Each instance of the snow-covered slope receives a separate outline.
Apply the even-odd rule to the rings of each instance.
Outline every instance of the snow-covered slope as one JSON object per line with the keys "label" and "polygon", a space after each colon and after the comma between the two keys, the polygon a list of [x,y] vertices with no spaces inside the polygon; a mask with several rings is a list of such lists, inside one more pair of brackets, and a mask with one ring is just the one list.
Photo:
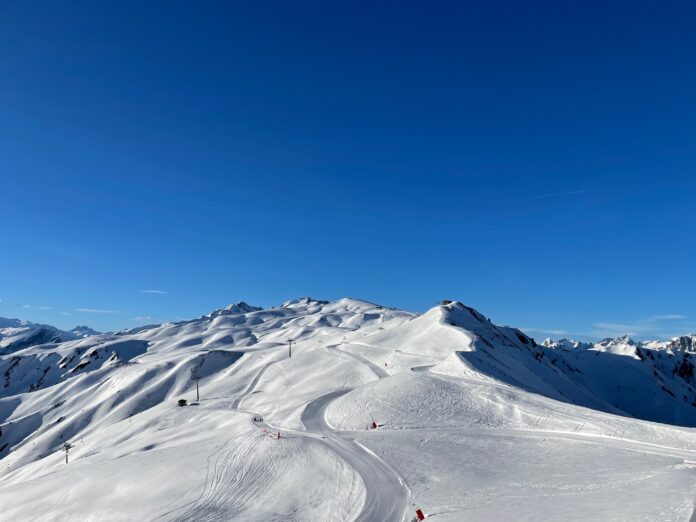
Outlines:
{"label": "snow-covered slope", "polygon": [[51,343],[58,343],[76,339],[83,338],[98,334],[99,333],[86,326],[79,326],[70,331],[63,331],[50,325],[38,324],[17,319],[0,318],[0,355],[6,354],[32,346],[40,344]]}
{"label": "snow-covered slope", "polygon": [[595,344],[564,340],[557,342],[546,340],[543,347],[550,349],[546,354],[565,368],[570,367],[575,370],[566,373],[573,382],[592,390],[593,394],[627,414],[641,418],[685,426],[696,426],[696,376],[694,370],[693,336],[678,337],[666,342],[649,342],[637,343],[625,335],[614,339],[605,339]]}
{"label": "snow-covered slope", "polygon": [[[475,310],[456,302],[433,308],[421,316],[350,298],[331,302],[301,298],[267,310],[239,302],[194,320],[148,326],[131,330],[17,348],[0,357],[0,520],[411,520],[417,507],[438,520],[687,520],[696,498],[696,433],[689,426],[696,426],[689,342],[650,346],[619,339],[591,345],[567,341],[538,344],[518,329],[497,326]],[[67,465],[64,444],[70,443]],[[189,406],[176,406],[184,398]]]}

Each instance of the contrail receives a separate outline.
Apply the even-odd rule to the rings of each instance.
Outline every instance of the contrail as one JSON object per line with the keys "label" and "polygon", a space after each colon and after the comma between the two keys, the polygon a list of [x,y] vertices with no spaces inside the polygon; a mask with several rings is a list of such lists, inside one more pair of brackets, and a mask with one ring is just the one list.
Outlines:
{"label": "contrail", "polygon": [[575,195],[582,194],[588,192],[585,190],[575,191],[565,192],[546,194],[530,197],[527,199],[542,199],[546,198],[559,197]]}

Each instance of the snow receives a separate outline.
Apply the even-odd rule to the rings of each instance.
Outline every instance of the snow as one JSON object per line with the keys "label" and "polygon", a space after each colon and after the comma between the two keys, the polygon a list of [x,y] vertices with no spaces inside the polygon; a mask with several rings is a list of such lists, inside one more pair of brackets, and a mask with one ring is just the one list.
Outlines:
{"label": "snow", "polygon": [[[664,342],[637,343],[625,337],[592,343],[547,340],[540,346],[518,329],[498,326],[472,308],[453,301],[418,315],[351,298],[330,302],[305,297],[266,310],[240,301],[196,319],[107,334],[26,343],[25,324],[1,323],[4,339],[25,339],[0,358],[0,520],[411,520],[417,507],[436,520],[689,520],[696,497],[696,382],[690,359],[693,346],[686,337]],[[72,443],[67,466],[63,446]],[[291,358],[286,341],[294,338]],[[176,406],[182,397],[191,405]]]}
{"label": "snow", "polygon": [[75,339],[79,336],[71,332],[62,331],[52,326],[37,324],[26,321],[21,321],[17,319],[12,319],[0,318],[0,355],[8,354],[27,347],[39,344],[54,342],[55,343]]}

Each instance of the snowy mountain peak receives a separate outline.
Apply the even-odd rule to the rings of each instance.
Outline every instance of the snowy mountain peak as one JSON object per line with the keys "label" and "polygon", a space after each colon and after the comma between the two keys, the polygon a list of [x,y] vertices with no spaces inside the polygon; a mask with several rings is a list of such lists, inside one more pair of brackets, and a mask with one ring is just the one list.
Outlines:
{"label": "snowy mountain peak", "polygon": [[86,325],[79,325],[69,331],[79,338],[84,338],[102,334],[99,332]]}
{"label": "snowy mountain peak", "polygon": [[672,338],[669,342],[665,343],[665,348],[670,349],[675,351],[691,353],[696,353],[696,334],[691,334],[689,335],[680,336]]}
{"label": "snowy mountain peak", "polygon": [[625,346],[637,346],[637,343],[627,335],[623,335],[615,338],[605,338],[598,342],[595,347],[599,348],[604,347],[610,348],[622,345]]}
{"label": "snowy mountain peak", "polygon": [[239,301],[241,302],[235,304],[231,304],[223,308],[215,310],[206,316],[212,318],[221,316],[230,315],[244,314],[263,310],[263,308],[250,305],[243,301]]}
{"label": "snowy mountain peak", "polygon": [[490,321],[482,314],[472,307],[470,307],[458,301],[453,301],[445,300],[440,306],[433,309],[441,311],[444,319],[451,325],[466,329],[476,329],[478,325],[491,325]]}
{"label": "snowy mountain peak", "polygon": [[14,327],[15,328],[23,326],[31,323],[27,321],[16,319],[4,318],[0,317],[0,327],[1,329]]}
{"label": "snowy mountain peak", "polygon": [[42,344],[53,343],[59,343],[76,339],[88,336],[86,331],[81,335],[71,331],[64,331],[50,325],[34,323],[25,320],[0,318],[0,355],[7,354],[29,347]]}
{"label": "snowy mountain peak", "polygon": [[549,348],[571,350],[584,349],[588,349],[592,348],[593,344],[579,341],[573,339],[563,338],[556,341],[552,340],[551,338],[547,338],[541,343],[543,347]]}
{"label": "snowy mountain peak", "polygon": [[282,305],[283,308],[292,308],[300,306],[317,305],[322,305],[329,304],[329,301],[323,301],[315,299],[308,296],[300,298],[286,301]]}
{"label": "snowy mountain peak", "polygon": [[618,343],[630,345],[636,345],[635,341],[632,339],[627,335],[623,335],[618,337],[613,342]]}

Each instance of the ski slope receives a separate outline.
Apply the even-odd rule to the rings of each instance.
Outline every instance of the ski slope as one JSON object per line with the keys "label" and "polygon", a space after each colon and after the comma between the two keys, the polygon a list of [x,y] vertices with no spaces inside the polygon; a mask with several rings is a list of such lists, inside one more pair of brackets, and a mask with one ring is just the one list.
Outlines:
{"label": "ski slope", "polygon": [[[540,346],[518,329],[498,326],[473,309],[456,302],[438,306],[420,316],[355,299],[326,302],[303,297],[266,310],[240,302],[197,319],[16,349],[0,358],[0,520],[266,520],[410,521],[419,507],[433,520],[690,520],[696,497],[696,437],[691,375],[681,369],[689,351],[689,343],[630,345],[625,339],[600,346],[546,343]],[[68,465],[62,447],[71,443]],[[286,342],[295,339],[291,358]],[[182,397],[190,405],[177,407]]]}
{"label": "ski slope", "polygon": [[307,430],[311,432],[323,435],[324,441],[330,449],[347,463],[361,476],[366,493],[366,497],[360,513],[356,520],[363,521],[379,520],[390,521],[403,521],[408,503],[409,493],[400,476],[381,459],[349,438],[350,434],[338,434],[326,421],[325,414],[327,408],[335,398],[339,397],[350,390],[337,390],[316,399],[307,405],[302,414],[302,420]]}

